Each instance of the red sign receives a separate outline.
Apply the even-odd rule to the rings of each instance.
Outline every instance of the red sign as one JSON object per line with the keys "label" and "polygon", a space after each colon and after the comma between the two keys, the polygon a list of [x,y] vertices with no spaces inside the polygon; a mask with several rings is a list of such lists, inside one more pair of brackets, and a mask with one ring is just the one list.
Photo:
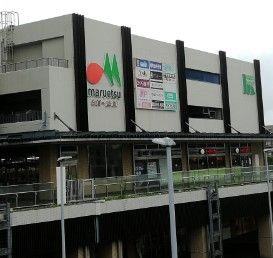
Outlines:
{"label": "red sign", "polygon": [[249,152],[249,148],[247,147],[241,147],[240,149],[240,153],[248,153]]}
{"label": "red sign", "polygon": [[206,154],[208,155],[212,154],[216,154],[217,152],[217,150],[215,149],[206,149]]}

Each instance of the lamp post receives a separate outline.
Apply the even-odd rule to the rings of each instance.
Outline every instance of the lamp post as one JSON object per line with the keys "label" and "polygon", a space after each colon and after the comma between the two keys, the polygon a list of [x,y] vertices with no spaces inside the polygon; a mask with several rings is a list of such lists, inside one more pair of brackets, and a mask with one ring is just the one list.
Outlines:
{"label": "lamp post", "polygon": [[271,196],[270,185],[269,167],[268,162],[268,154],[269,152],[273,152],[273,148],[266,148],[268,149],[264,149],[265,156],[266,170],[267,183],[268,193],[268,202],[270,218],[270,222],[271,240],[271,253],[273,253],[273,231],[272,214]]}
{"label": "lamp post", "polygon": [[169,210],[170,228],[171,244],[171,248],[172,258],[177,258],[177,244],[176,225],[175,210],[174,201],[174,197],[173,176],[172,167],[171,150],[171,146],[175,146],[175,143],[171,138],[167,137],[163,138],[158,138],[152,139],[152,142],[159,145],[166,147],[167,165],[168,181],[168,185],[169,205]]}
{"label": "lamp post", "polygon": [[60,163],[60,184],[61,192],[60,190],[61,204],[61,231],[62,249],[62,258],[66,258],[66,254],[65,237],[65,232],[64,215],[64,187],[63,183],[64,179],[63,175],[64,173],[64,162],[72,158],[71,156],[62,156],[64,157],[59,157],[57,161],[58,162]]}

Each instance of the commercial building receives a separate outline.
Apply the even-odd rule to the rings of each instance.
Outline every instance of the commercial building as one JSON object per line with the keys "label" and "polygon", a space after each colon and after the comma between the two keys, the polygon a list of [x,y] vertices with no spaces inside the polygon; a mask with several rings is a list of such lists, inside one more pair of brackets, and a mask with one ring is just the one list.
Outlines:
{"label": "commercial building", "polygon": [[[164,193],[166,173],[166,160],[165,149],[150,142],[153,138],[169,136],[175,140],[176,145],[172,150],[173,170],[178,176],[180,190],[199,188],[194,192],[181,192],[177,194],[177,225],[181,242],[180,252],[195,257],[205,257],[209,254],[205,243],[207,215],[206,197],[203,188],[215,178],[219,183],[239,185],[221,189],[220,196],[229,200],[223,202],[223,219],[229,232],[226,236],[232,236],[229,220],[241,217],[240,223],[256,229],[264,226],[265,237],[259,236],[260,249],[269,255],[268,242],[267,211],[264,181],[265,175],[263,150],[265,141],[273,137],[265,132],[264,123],[260,65],[258,59],[251,63],[227,57],[224,51],[213,54],[185,47],[183,41],[177,40],[174,45],[134,35],[128,27],[121,27],[93,20],[74,14],[16,26],[16,14],[2,13],[2,40],[0,76],[0,180],[3,201],[10,201],[13,207],[46,204],[48,200],[55,200],[56,167],[58,157],[72,156],[66,168],[67,176],[67,200],[74,204],[66,206],[68,253],[71,257],[131,257],[168,257],[168,247],[161,246],[163,239],[167,237],[161,232],[155,236],[163,236],[153,248],[146,245],[151,233],[166,229],[165,195],[154,195],[126,200],[126,191],[131,193],[160,191]],[[16,209],[11,213],[13,230],[13,252],[15,257],[39,257],[57,257],[60,253],[60,242],[53,232],[59,223],[59,207],[47,206],[36,211],[31,207],[25,210]],[[102,204],[93,201],[98,198],[109,198],[111,194],[125,197],[120,200],[109,200]],[[242,204],[246,210],[234,213],[228,212],[232,199],[239,210]],[[27,247],[21,238],[31,234],[31,247]],[[259,203],[256,208],[250,207],[254,201]],[[152,225],[153,219],[162,226]],[[241,227],[235,234],[245,232]],[[240,184],[252,182],[244,187]],[[130,222],[138,225],[133,228]],[[148,254],[146,250],[155,250]],[[139,220],[147,220],[141,224]]]}

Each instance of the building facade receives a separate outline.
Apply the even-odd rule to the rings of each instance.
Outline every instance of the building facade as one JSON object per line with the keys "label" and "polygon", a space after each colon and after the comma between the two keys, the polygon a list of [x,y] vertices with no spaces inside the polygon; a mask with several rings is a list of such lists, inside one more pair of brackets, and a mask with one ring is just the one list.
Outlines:
{"label": "building facade", "polygon": [[[256,167],[262,167],[265,163],[263,152],[265,142],[270,136],[264,131],[264,123],[260,65],[258,59],[251,63],[227,57],[223,50],[217,55],[185,47],[183,41],[177,40],[175,45],[131,34],[131,29],[96,21],[77,14],[73,14],[18,26],[6,27],[12,35],[12,48],[9,52],[7,60],[2,59],[0,70],[0,163],[0,184],[4,187],[12,185],[55,183],[57,159],[63,156],[72,156],[66,168],[68,183],[86,179],[97,180],[107,178],[113,179],[140,176],[150,179],[159,176],[166,179],[166,158],[165,149],[152,143],[151,139],[166,136],[173,138],[177,144],[172,150],[173,171],[185,175],[193,176],[197,173],[209,175],[232,173],[236,170],[255,171]],[[122,244],[118,241],[104,250],[118,250]],[[123,257],[108,254],[99,249],[99,257]],[[80,192],[84,186],[73,188]],[[71,257],[86,257],[80,256],[78,248],[77,255]],[[203,234],[204,227],[197,235]]]}

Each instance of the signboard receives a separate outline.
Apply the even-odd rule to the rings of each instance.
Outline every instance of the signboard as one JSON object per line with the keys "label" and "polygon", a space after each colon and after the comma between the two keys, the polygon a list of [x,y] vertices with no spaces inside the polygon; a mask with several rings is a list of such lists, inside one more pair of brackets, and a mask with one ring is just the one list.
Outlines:
{"label": "signboard", "polygon": [[177,109],[176,77],[175,66],[174,64],[170,64],[162,63],[155,61],[148,60],[136,58],[134,59],[135,69],[135,75],[136,97],[136,107],[140,109],[166,110],[171,111],[176,111]]}
{"label": "signboard", "polygon": [[254,76],[243,74],[242,73],[243,89],[243,94],[250,95],[255,95],[254,85],[255,81],[255,80]]}
{"label": "signboard", "polygon": [[[118,106],[119,100],[121,97],[121,83],[120,74],[117,62],[116,55],[113,55],[112,63],[110,61],[109,54],[106,52],[105,57],[104,65],[103,67],[99,64],[92,62],[87,65],[86,75],[88,83],[92,87],[88,87],[87,92],[88,98],[92,98],[91,99],[90,105],[96,107],[116,108]],[[100,82],[104,74],[106,81],[105,85],[109,85],[104,88],[97,86]]]}

